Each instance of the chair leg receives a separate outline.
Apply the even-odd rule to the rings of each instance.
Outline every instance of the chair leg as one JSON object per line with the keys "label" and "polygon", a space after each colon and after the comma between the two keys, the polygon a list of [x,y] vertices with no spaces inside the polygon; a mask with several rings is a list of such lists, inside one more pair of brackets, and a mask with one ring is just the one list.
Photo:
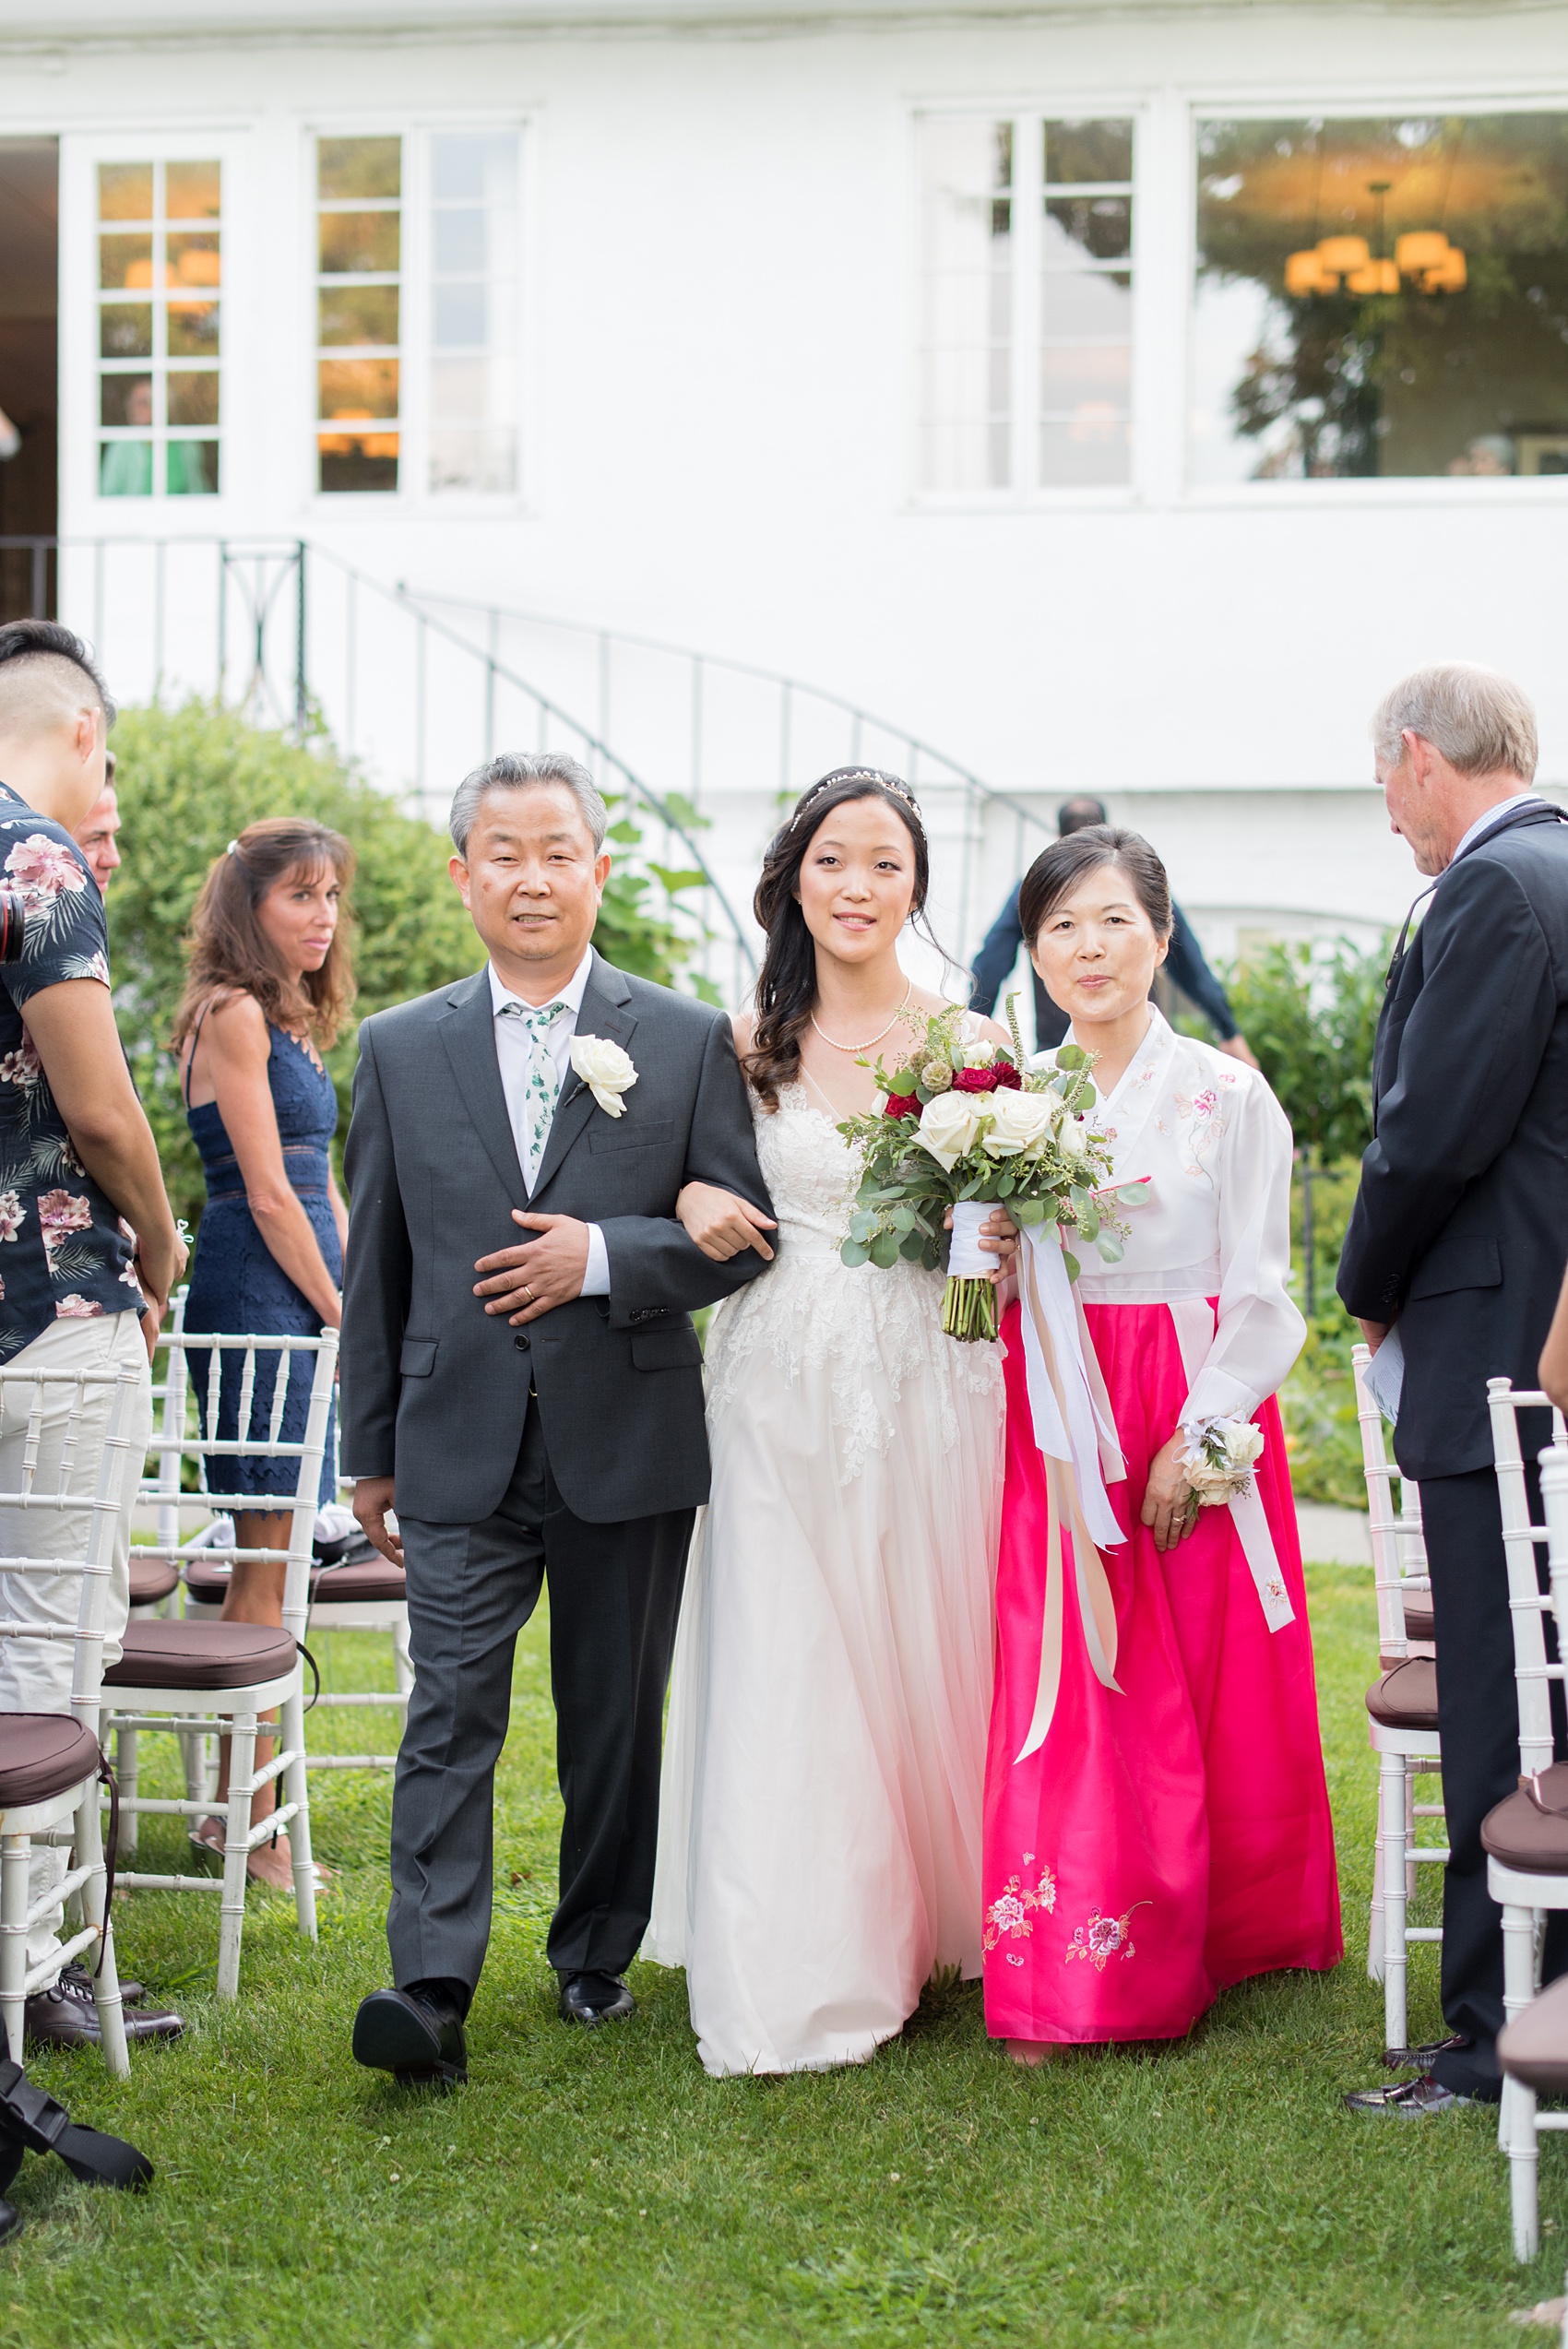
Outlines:
{"label": "chair leg", "polygon": [[315,1941],[317,1932],[308,1791],[309,1776],[305,1756],[303,1690],[298,1689],[280,1707],[279,1728],[287,1750],[296,1755],[282,1775],[287,1799],[298,1806],[289,1828],[291,1858],[291,1869],[299,1931]]}
{"label": "chair leg", "polygon": [[407,1702],[413,1688],[414,1675],[409,1642],[409,1628],[405,1625],[393,1631],[396,1690],[401,1702],[401,1709],[406,1717]]}
{"label": "chair leg", "polygon": [[217,1990],[220,1998],[232,1999],[237,1997],[247,1875],[257,1718],[253,1712],[232,1715],[231,1733],[230,1786],[225,1833],[225,1854]]}
{"label": "chair leg", "polygon": [[[1522,2263],[1533,2260],[1538,2248],[1537,2099],[1533,2091],[1504,2074],[1499,2129],[1500,2144],[1509,2159],[1515,2258]],[[1511,2020],[1525,2011],[1536,1994],[1535,1916],[1528,1907],[1506,1904],[1503,1910],[1505,2015]]]}
{"label": "chair leg", "polygon": [[0,2019],[4,2023],[5,2043],[10,2059],[19,2064],[23,2059],[23,2019],[30,1847],[30,1835],[8,1835],[0,1840]]}
{"label": "chair leg", "polygon": [[1369,1979],[1375,1984],[1383,1984],[1385,1971],[1385,1925],[1383,1886],[1384,1860],[1382,1835],[1384,1785],[1380,1768],[1377,1797],[1377,1819],[1374,1838],[1372,1889],[1369,1917],[1368,1955],[1367,1968]]}
{"label": "chair leg", "polygon": [[138,1784],[138,1732],[133,1727],[117,1725],[115,1772],[119,1783],[121,1802],[120,1849],[128,1856],[134,1855],[137,1847],[139,1816],[135,1808]]}
{"label": "chair leg", "polygon": [[1386,1751],[1382,1755],[1381,1833],[1384,1859],[1385,2046],[1392,2049],[1408,2045],[1406,1844],[1407,1763],[1404,1755]]}
{"label": "chair leg", "polygon": [[1406,1774],[1406,1827],[1407,1847],[1406,1891],[1408,1904],[1414,1901],[1417,1889],[1417,1863],[1414,1857],[1416,1843],[1416,1824],[1415,1807],[1417,1774],[1413,1768],[1408,1768]]}
{"label": "chair leg", "polygon": [[75,1825],[77,1863],[92,1870],[82,1888],[82,1902],[86,1922],[100,1928],[100,1952],[93,1974],[93,1991],[105,2063],[113,2076],[127,2077],[130,2069],[111,1919],[107,1914],[106,1883],[97,1780],[92,1781],[78,1809]]}

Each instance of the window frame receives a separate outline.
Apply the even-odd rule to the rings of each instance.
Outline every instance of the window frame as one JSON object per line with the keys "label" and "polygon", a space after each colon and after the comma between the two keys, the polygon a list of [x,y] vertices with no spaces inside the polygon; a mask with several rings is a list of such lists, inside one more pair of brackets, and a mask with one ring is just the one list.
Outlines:
{"label": "window frame", "polygon": [[1194,510],[1235,511],[1343,505],[1374,509],[1415,504],[1465,507],[1498,504],[1561,504],[1568,501],[1568,476],[1457,477],[1443,474],[1204,483],[1193,480],[1190,422],[1196,361],[1194,314],[1197,262],[1198,140],[1206,120],[1259,121],[1321,118],[1338,122],[1378,121],[1403,114],[1442,115],[1568,113],[1568,83],[1550,83],[1525,93],[1515,81],[1492,89],[1479,80],[1461,97],[1442,89],[1413,91],[1408,84],[1382,83],[1370,96],[1363,82],[1352,97],[1300,88],[1261,97],[1254,84],[1243,94],[1187,91],[1180,101],[1185,117],[1185,181],[1182,209],[1185,251],[1182,285],[1182,324],[1179,432],[1181,503]]}
{"label": "window frame", "polygon": [[[909,506],[925,513],[1126,509],[1146,501],[1142,462],[1150,386],[1143,356],[1150,293],[1146,255],[1152,196],[1146,160],[1154,106],[1147,93],[1096,90],[918,100],[909,107],[906,293],[906,477]],[[923,187],[921,173],[921,125],[943,120],[1008,122],[1013,125],[1013,347],[1011,354],[1011,480],[1004,486],[954,490],[929,489],[921,481],[921,385],[924,342]],[[1051,122],[1097,119],[1129,120],[1133,129],[1132,239],[1127,263],[1132,278],[1129,469],[1125,482],[1088,484],[1041,483],[1038,478],[1040,423],[1040,218],[1046,189],[1041,149],[1041,127]]]}
{"label": "window frame", "polygon": [[[373,113],[315,113],[301,121],[301,177],[303,383],[303,493],[310,509],[337,516],[405,511],[411,504],[429,514],[495,516],[528,510],[534,466],[531,361],[536,338],[530,330],[530,290],[537,277],[533,243],[539,214],[535,187],[537,125],[534,114],[514,109],[429,112],[379,108]],[[434,136],[508,132],[517,138],[516,220],[512,280],[514,395],[510,420],[517,445],[515,482],[511,491],[430,488],[433,267],[431,140]],[[317,142],[320,138],[396,136],[402,142],[399,358],[398,483],[390,491],[323,490],[319,485],[316,434],[319,426],[316,363],[318,353]]]}
{"label": "window frame", "polygon": [[[251,489],[257,466],[255,372],[261,300],[250,229],[253,148],[248,125],[228,117],[196,128],[62,132],[60,145],[59,449],[61,528],[88,517],[97,535],[144,535],[155,518],[159,536],[208,536]],[[100,390],[98,170],[101,164],[211,162],[220,164],[221,276],[217,294],[220,311],[218,491],[171,495],[166,485],[143,493],[103,495],[99,488]],[[160,455],[181,433],[166,425],[153,442],[155,476]],[[178,366],[164,353],[162,373]],[[196,437],[212,438],[204,428],[192,428]]]}

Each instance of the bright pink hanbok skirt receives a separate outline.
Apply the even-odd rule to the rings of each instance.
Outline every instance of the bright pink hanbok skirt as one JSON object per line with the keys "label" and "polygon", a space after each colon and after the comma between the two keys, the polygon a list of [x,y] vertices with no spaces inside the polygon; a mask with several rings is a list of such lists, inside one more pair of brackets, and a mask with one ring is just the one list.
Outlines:
{"label": "bright pink hanbok skirt", "polygon": [[1296,1620],[1271,1633],[1229,1507],[1205,1508],[1191,1536],[1163,1555],[1138,1520],[1149,1463],[1173,1432],[1188,1387],[1171,1314],[1164,1305],[1086,1305],[1125,1460],[1127,1478],[1108,1488],[1127,1543],[1103,1553],[1118,1623],[1117,1693],[1101,1685],[1091,1665],[1074,1590],[1070,1536],[1064,1536],[1063,1656],[1056,1707],[1043,1744],[1021,1762],[1039,1690],[1048,1524],[1046,1476],[1033,1433],[1016,1306],[1006,1322],[1006,1472],[998,1586],[998,1659],[987,1769],[983,1869],[985,1999],[989,2031],[998,2037],[1080,2044],[1184,2036],[1223,1987],[1266,1970],[1332,1967],[1343,1953],[1332,1823],[1325,1785],[1299,1540],[1277,1405],[1271,1398],[1255,1416],[1266,1437],[1255,1478]]}

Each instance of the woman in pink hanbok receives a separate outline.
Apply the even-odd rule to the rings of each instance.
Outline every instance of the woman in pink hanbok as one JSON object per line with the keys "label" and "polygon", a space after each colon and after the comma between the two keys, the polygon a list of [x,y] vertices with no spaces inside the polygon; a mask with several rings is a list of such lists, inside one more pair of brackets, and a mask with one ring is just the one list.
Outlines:
{"label": "woman in pink hanbok", "polygon": [[[987,1764],[982,1894],[987,2026],[1024,2062],[1062,2045],[1182,2037],[1226,1986],[1267,1970],[1331,1967],[1342,1954],[1335,1857],[1295,1514],[1275,1393],[1299,1353],[1305,1325],[1288,1293],[1290,1129],[1260,1074],[1171,1029],[1147,997],[1171,933],[1170,895],[1160,861],[1139,836],[1097,826],[1058,840],[1032,866],[1020,893],[1024,933],[1047,990],[1073,1021],[1067,1042],[1094,1053],[1099,1108],[1129,1228],[1123,1258],[1112,1266],[1078,1242],[1087,1391],[1100,1392],[1099,1463],[1064,1466],[1041,1452],[1016,1307],[1004,1323],[1008,1406],[995,1693]],[[1226,1451],[1240,1463],[1202,1507],[1186,1465]],[[1087,1539],[1083,1490],[1099,1469],[1098,1544]]]}

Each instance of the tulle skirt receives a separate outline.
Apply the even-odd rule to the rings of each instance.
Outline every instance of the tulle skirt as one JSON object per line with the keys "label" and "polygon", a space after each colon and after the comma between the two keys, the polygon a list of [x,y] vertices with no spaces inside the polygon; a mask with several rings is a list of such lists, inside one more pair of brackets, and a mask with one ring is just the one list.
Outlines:
{"label": "tulle skirt", "polygon": [[1039,1688],[1049,1515],[1043,1463],[1033,1436],[1016,1310],[1008,1316],[1006,1469],[998,1584],[998,1658],[987,1771],[983,1899],[986,2014],[992,2035],[1078,2044],[1183,2036],[1226,1986],[1270,1969],[1331,1967],[1342,1953],[1336,1876],[1297,1528],[1277,1407],[1270,1399],[1255,1416],[1266,1437],[1255,1481],[1296,1620],[1271,1633],[1229,1507],[1206,1508],[1189,1538],[1162,1555],[1138,1519],[1150,1461],[1172,1433],[1188,1387],[1171,1314],[1164,1305],[1088,1305],[1085,1309],[1126,1462],[1127,1480],[1108,1488],[1127,1544],[1103,1553],[1118,1621],[1117,1694],[1096,1678],[1079,1621],[1066,1536],[1063,1657],[1056,1708],[1043,1745],[1022,1762]]}
{"label": "tulle skirt", "polygon": [[861,2061],[902,2026],[935,1968],[979,1975],[980,1960],[980,1809],[992,1668],[992,1582],[1001,1488],[1002,1392],[995,1346],[961,1346],[941,1335],[941,1277],[911,1268],[845,1270],[831,1252],[796,1250],[720,1313],[709,1346],[712,1501],[698,1521],[676,1645],[663,1775],[658,1873],[647,1955],[686,1967],[693,2023],[710,2073],[779,2072]]}

